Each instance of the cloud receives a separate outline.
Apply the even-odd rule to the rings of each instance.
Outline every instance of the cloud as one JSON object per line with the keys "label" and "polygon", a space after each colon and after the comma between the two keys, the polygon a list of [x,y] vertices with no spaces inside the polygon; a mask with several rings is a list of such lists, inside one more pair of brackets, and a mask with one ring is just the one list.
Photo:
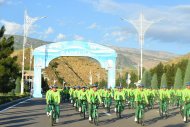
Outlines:
{"label": "cloud", "polygon": [[48,28],[45,32],[46,35],[52,34],[54,31],[52,27],[48,27]]}
{"label": "cloud", "polygon": [[90,29],[96,29],[98,27],[96,23],[92,23],[91,25],[86,28]]}
{"label": "cloud", "polygon": [[129,34],[128,36],[128,32],[125,31],[127,30],[120,28],[116,28],[114,29],[110,32],[108,32],[104,35],[104,39],[102,40],[107,41],[113,41],[114,40],[116,42],[123,42],[127,41]]}
{"label": "cloud", "polygon": [[[150,38],[154,40],[159,40],[163,42],[169,42],[190,43],[190,35],[189,37],[190,29],[190,25],[189,21],[190,17],[189,12],[190,14],[190,4],[184,5],[163,6],[159,5],[151,6],[147,6],[142,4],[138,4],[123,2],[118,2],[111,0],[96,0],[90,1],[92,0],[84,0],[82,1],[88,3],[91,5],[98,11],[104,13],[106,13],[117,16],[119,20],[119,17],[123,17],[127,19],[138,19],[139,17],[139,13],[143,10],[146,19],[150,21],[152,20],[155,21],[159,19],[163,19],[159,22],[157,22],[150,27],[147,31],[146,36],[147,39]],[[127,28],[126,31],[132,34],[137,34],[137,33],[134,27],[128,22],[126,22],[126,26],[128,26],[128,30]],[[123,38],[121,37],[117,39],[118,41],[123,40]]]}
{"label": "cloud", "polygon": [[84,37],[80,35],[74,35],[74,39],[79,41],[84,40]]}
{"label": "cloud", "polygon": [[58,41],[62,41],[66,39],[66,35],[65,35],[61,33],[60,32],[54,40],[55,42]]}
{"label": "cloud", "polygon": [[23,26],[17,23],[4,20],[0,20],[0,23],[5,26],[6,32],[5,30],[5,34],[11,34],[9,35],[17,34],[21,33],[23,30]]}
{"label": "cloud", "polygon": [[0,0],[0,5],[5,3],[5,0]]}

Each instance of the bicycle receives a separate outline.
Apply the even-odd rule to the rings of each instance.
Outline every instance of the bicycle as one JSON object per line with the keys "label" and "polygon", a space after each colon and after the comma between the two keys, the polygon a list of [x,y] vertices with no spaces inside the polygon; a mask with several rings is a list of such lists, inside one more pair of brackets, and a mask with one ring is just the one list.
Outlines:
{"label": "bicycle", "polygon": [[97,127],[99,123],[98,107],[98,104],[96,103],[92,103],[92,119],[93,125],[94,123]]}
{"label": "bicycle", "polygon": [[86,118],[87,106],[87,101],[85,100],[81,100],[81,105],[80,109],[81,107],[80,116],[83,117],[85,119]]}
{"label": "bicycle", "polygon": [[187,105],[189,105],[190,103],[184,103],[181,109],[181,113],[182,117],[183,118],[185,123],[189,122],[188,121],[189,116],[190,118],[190,108],[187,109]]}
{"label": "bicycle", "polygon": [[56,124],[56,119],[55,106],[54,104],[49,104],[50,111],[49,115],[50,113],[50,117],[48,118],[50,118],[50,122],[51,126],[54,126],[55,122]]}
{"label": "bicycle", "polygon": [[110,97],[106,97],[105,100],[105,107],[108,113],[110,112],[111,103],[112,99]]}
{"label": "bicycle", "polygon": [[102,105],[105,109],[105,103],[106,105],[105,98],[105,97],[102,97]]}
{"label": "bicycle", "polygon": [[169,113],[168,110],[168,100],[166,99],[162,99],[164,100],[160,100],[159,111],[160,116],[163,118],[167,118]]}
{"label": "bicycle", "polygon": [[149,100],[148,109],[153,109],[154,107],[154,97],[153,96],[149,96],[148,99]]}
{"label": "bicycle", "polygon": [[128,105],[129,109],[134,109],[135,108],[134,97],[135,96],[130,96],[129,99],[129,104]]}
{"label": "bicycle", "polygon": [[137,107],[137,123],[142,125],[143,127],[144,125],[144,105],[146,105],[142,102],[138,102],[137,105],[136,109]]}
{"label": "bicycle", "polygon": [[116,103],[117,103],[116,110],[116,114],[117,118],[121,118],[121,114],[123,110],[123,107],[122,100],[117,100]]}

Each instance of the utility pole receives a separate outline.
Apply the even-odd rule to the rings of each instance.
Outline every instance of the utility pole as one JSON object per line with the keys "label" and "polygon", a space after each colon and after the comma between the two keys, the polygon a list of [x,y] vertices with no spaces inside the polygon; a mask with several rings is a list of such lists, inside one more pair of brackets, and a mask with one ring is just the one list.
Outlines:
{"label": "utility pole", "polygon": [[146,32],[151,25],[155,23],[154,21],[150,21],[146,20],[143,14],[144,13],[140,13],[140,15],[139,19],[135,20],[129,20],[121,18],[123,19],[121,20],[127,21],[133,25],[137,31],[138,32],[138,36],[140,45],[141,56],[140,63],[141,70],[140,71],[140,79],[142,79],[143,71],[143,51],[144,37]]}
{"label": "utility pole", "polygon": [[36,17],[32,18],[28,16],[27,12],[25,9],[24,16],[24,26],[23,41],[23,49],[22,64],[22,70],[21,85],[21,94],[25,93],[24,92],[24,69],[25,63],[24,65],[25,61],[25,46],[27,42],[27,37],[29,33],[29,31],[32,25],[37,21],[41,19],[45,18],[47,17]]}

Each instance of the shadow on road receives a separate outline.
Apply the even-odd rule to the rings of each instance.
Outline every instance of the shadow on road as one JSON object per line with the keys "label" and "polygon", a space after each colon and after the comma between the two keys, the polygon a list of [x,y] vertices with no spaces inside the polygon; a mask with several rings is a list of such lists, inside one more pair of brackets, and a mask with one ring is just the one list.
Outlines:
{"label": "shadow on road", "polygon": [[163,127],[188,127],[188,126],[182,123],[180,124],[175,124],[171,125],[173,124],[169,125]]}
{"label": "shadow on road", "polygon": [[7,127],[23,127],[27,125],[31,125],[36,123],[37,122],[33,122],[29,123],[21,124],[14,125],[4,126]]}

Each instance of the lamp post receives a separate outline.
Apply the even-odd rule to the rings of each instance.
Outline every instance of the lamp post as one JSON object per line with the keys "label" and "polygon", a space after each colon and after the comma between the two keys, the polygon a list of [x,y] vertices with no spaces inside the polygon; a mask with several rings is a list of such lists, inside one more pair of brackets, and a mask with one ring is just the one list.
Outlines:
{"label": "lamp post", "polygon": [[142,59],[143,55],[142,57],[143,51],[144,37],[146,32],[150,26],[154,23],[156,22],[152,21],[149,21],[145,19],[143,13],[141,13],[139,19],[135,20],[129,20],[121,18],[123,19],[121,20],[127,21],[133,25],[137,31],[138,32],[138,36],[140,45],[141,55],[141,61],[140,65],[141,69],[140,73],[140,77],[142,80],[143,68],[143,57]]}
{"label": "lamp post", "polygon": [[90,69],[89,76],[89,84],[92,85],[92,74]]}
{"label": "lamp post", "polygon": [[[31,43],[30,52],[30,73],[31,74],[31,72],[32,60],[33,57],[32,56],[33,50],[32,45]],[[32,89],[32,84],[31,79],[32,81],[31,75],[30,76],[29,81],[30,88]]]}
{"label": "lamp post", "polygon": [[23,49],[22,64],[22,70],[21,85],[21,94],[25,93],[24,92],[24,70],[25,56],[25,45],[27,41],[27,37],[29,33],[29,31],[32,25],[37,21],[41,19],[46,18],[47,17],[36,17],[32,18],[28,16],[27,12],[25,9],[24,16],[24,30],[23,37],[24,35],[23,42]]}

